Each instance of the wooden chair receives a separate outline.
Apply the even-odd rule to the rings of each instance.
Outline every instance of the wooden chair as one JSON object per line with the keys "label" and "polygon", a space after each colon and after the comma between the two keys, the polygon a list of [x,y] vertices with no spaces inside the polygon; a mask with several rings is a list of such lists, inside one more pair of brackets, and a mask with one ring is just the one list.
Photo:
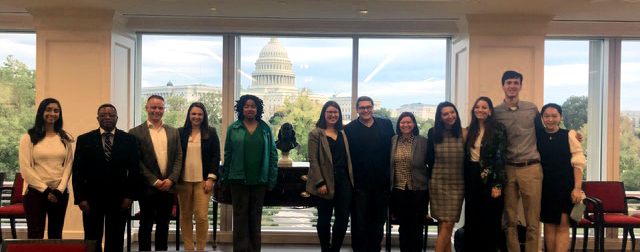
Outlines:
{"label": "wooden chair", "polygon": [[[9,205],[4,206],[0,207],[0,220],[3,218],[8,218],[10,221],[12,235],[13,239],[17,238],[15,219],[22,218],[26,219],[26,217],[23,205],[23,199],[22,195],[23,187],[23,179],[20,173],[16,173],[13,185],[13,187],[0,187],[0,194],[6,190],[11,192],[11,199]],[[2,233],[0,230],[0,242],[2,242]]]}

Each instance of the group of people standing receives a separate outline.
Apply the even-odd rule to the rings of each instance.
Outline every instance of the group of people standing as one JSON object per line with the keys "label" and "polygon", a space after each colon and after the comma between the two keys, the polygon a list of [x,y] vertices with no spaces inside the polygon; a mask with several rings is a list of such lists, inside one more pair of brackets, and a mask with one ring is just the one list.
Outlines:
{"label": "group of people standing", "polygon": [[[368,96],[358,97],[356,105],[359,118],[343,126],[341,107],[334,101],[325,102],[315,128],[309,133],[308,148],[310,166],[306,190],[318,197],[318,235],[322,251],[340,251],[351,216],[352,247],[355,252],[380,251],[387,208],[391,213],[391,218],[400,223],[400,251],[422,251],[422,223],[429,212],[439,222],[436,252],[451,251],[451,237],[454,224],[459,221],[465,200],[465,246],[470,251],[498,251],[503,235],[502,225],[503,207],[507,216],[506,239],[509,252],[520,251],[516,230],[518,202],[522,199],[527,227],[526,252],[538,251],[539,221],[544,221],[546,246],[551,251],[567,251],[568,245],[569,213],[573,205],[581,200],[581,182],[585,159],[575,132],[559,129],[563,110],[556,104],[546,104],[540,113],[534,104],[519,99],[523,76],[515,71],[506,71],[501,79],[505,102],[495,107],[488,97],[479,97],[474,104],[470,126],[463,129],[456,106],[448,101],[438,104],[434,124],[425,137],[420,135],[415,116],[407,111],[400,115],[394,129],[390,120],[373,116],[375,102]],[[140,207],[139,247],[141,251],[151,251],[151,232],[155,222],[155,250],[167,250],[168,228],[176,194],[180,208],[181,230],[186,250],[204,250],[208,229],[208,204],[216,182],[230,187],[233,210],[233,251],[261,251],[261,216],[265,193],[275,187],[278,173],[276,148],[271,129],[262,119],[264,107],[261,98],[251,95],[242,95],[234,107],[239,119],[227,127],[224,151],[224,164],[220,167],[220,143],[216,129],[208,125],[208,116],[204,104],[197,102],[190,105],[183,127],[176,129],[163,123],[165,104],[163,96],[151,95],[144,106],[149,119],[127,133],[116,128],[118,117],[116,108],[109,103],[98,107],[97,117],[100,127],[78,137],[74,156],[72,152],[73,138],[63,129],[62,108],[57,100],[49,98],[39,104],[34,126],[21,138],[19,155],[21,172],[25,180],[24,202],[29,238],[43,238],[47,214],[50,239],[61,238],[68,197],[67,183],[73,173],[74,201],[82,211],[86,239],[101,242],[105,234],[105,251],[122,251],[124,226],[133,201],[138,200]],[[196,223],[195,247],[193,239],[193,218]],[[336,218],[331,228],[332,215]]]}
{"label": "group of people standing", "polygon": [[189,108],[184,127],[176,129],[162,122],[166,102],[161,96],[153,95],[148,98],[145,108],[149,119],[128,133],[116,128],[118,117],[116,108],[110,104],[103,104],[98,108],[96,117],[100,127],[78,137],[74,154],[71,144],[75,141],[63,128],[62,108],[59,101],[49,98],[42,101],[38,108],[34,126],[21,138],[19,155],[21,173],[25,181],[24,206],[27,218],[28,239],[40,239],[44,237],[45,219],[48,215],[48,239],[61,239],[68,197],[67,183],[73,174],[74,203],[82,210],[85,239],[98,241],[96,251],[102,251],[102,237],[105,237],[104,251],[122,251],[124,232],[127,217],[131,215],[131,206],[135,199],[140,204],[139,250],[151,251],[151,233],[155,222],[155,250],[167,250],[169,220],[172,214],[176,193],[180,207],[181,228],[185,249],[194,251],[193,232],[193,216],[196,223],[196,236],[195,249],[204,251],[208,230],[208,208],[214,182],[219,175],[218,168],[220,161],[220,144],[215,128],[208,126],[206,107],[201,103],[193,103]]}
{"label": "group of people standing", "polygon": [[[356,106],[359,117],[343,127],[341,107],[331,100],[325,104],[315,128],[309,134],[309,157],[310,167],[306,190],[319,197],[317,229],[322,251],[340,251],[351,214],[352,251],[380,251],[386,212],[390,211],[391,219],[399,223],[400,251],[422,251],[423,224],[428,213],[438,221],[438,234],[435,252],[451,252],[451,237],[454,225],[461,217],[463,202],[465,202],[465,238],[463,242],[465,251],[493,252],[500,251],[519,252],[520,246],[516,227],[518,223],[518,203],[522,200],[526,225],[526,252],[538,251],[540,221],[545,223],[545,245],[550,252],[566,252],[569,246],[569,214],[574,204],[582,200],[581,185],[583,170],[586,163],[576,132],[559,128],[562,118],[562,108],[552,103],[545,105],[539,113],[536,104],[518,99],[524,76],[514,71],[505,71],[501,82],[505,97],[503,103],[495,107],[488,97],[479,97],[472,106],[472,120],[467,128],[462,127],[457,108],[451,102],[442,102],[437,107],[434,126],[428,131],[426,138],[420,135],[415,117],[411,112],[403,112],[398,118],[395,131],[389,119],[373,117],[374,103],[370,97],[359,97]],[[335,219],[331,236],[331,215],[335,210]],[[507,221],[503,231],[503,208]]]}

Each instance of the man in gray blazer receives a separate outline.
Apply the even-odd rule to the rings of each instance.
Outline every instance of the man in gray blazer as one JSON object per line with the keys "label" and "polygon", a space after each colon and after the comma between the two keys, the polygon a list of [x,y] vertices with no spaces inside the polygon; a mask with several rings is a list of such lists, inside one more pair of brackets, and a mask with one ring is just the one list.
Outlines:
{"label": "man in gray blazer", "polygon": [[156,224],[155,243],[156,251],[167,251],[167,246],[169,220],[172,213],[176,188],[174,187],[181,175],[182,155],[178,130],[163,123],[162,119],[165,108],[165,102],[162,96],[153,95],[148,98],[145,108],[149,119],[128,132],[137,138],[140,156],[140,162],[141,182],[139,198],[140,211],[139,246],[139,251],[151,251],[151,233],[154,220]]}

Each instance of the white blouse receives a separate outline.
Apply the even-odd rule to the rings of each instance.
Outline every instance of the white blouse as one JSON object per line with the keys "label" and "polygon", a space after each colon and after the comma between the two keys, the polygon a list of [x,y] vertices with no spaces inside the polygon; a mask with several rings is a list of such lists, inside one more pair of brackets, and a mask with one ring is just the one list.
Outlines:
{"label": "white blouse", "polygon": [[[36,189],[43,193],[47,188],[56,189],[64,193],[67,186],[71,172],[73,157],[71,143],[63,144],[59,135],[44,138],[34,146],[29,135],[25,134],[21,138],[19,151],[20,169],[26,185]],[[27,186],[25,186],[23,193],[25,194]]]}
{"label": "white blouse", "polygon": [[470,149],[471,159],[472,162],[479,162],[480,158],[480,154],[481,144],[484,133],[484,128],[480,129],[479,128],[479,132],[478,137],[477,137],[473,146],[473,147],[475,147]]}
{"label": "white blouse", "polygon": [[203,181],[203,168],[202,159],[201,140],[201,136],[199,132],[194,136],[189,136],[187,147],[183,178],[184,181],[189,182],[199,182]]}

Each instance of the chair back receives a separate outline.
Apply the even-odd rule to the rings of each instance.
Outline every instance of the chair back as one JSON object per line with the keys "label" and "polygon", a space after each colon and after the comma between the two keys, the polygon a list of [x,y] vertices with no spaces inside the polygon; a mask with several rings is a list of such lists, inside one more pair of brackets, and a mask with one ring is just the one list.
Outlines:
{"label": "chair back", "polygon": [[15,176],[13,187],[14,188],[11,197],[11,204],[23,203],[23,196],[22,194],[24,186],[24,182],[23,178],[20,173],[16,173]]}
{"label": "chair back", "polygon": [[[627,214],[628,210],[627,211],[626,195],[623,182],[617,181],[584,181],[582,185],[583,190],[587,196],[594,197],[602,201],[602,207],[604,213],[620,213]],[[593,204],[587,204],[587,211],[593,212]]]}
{"label": "chair back", "polygon": [[42,239],[13,240],[12,240],[10,239],[2,242],[2,252],[40,252],[44,251],[51,252],[95,252],[96,242],[92,240],[73,240],[51,239],[46,240]]}

